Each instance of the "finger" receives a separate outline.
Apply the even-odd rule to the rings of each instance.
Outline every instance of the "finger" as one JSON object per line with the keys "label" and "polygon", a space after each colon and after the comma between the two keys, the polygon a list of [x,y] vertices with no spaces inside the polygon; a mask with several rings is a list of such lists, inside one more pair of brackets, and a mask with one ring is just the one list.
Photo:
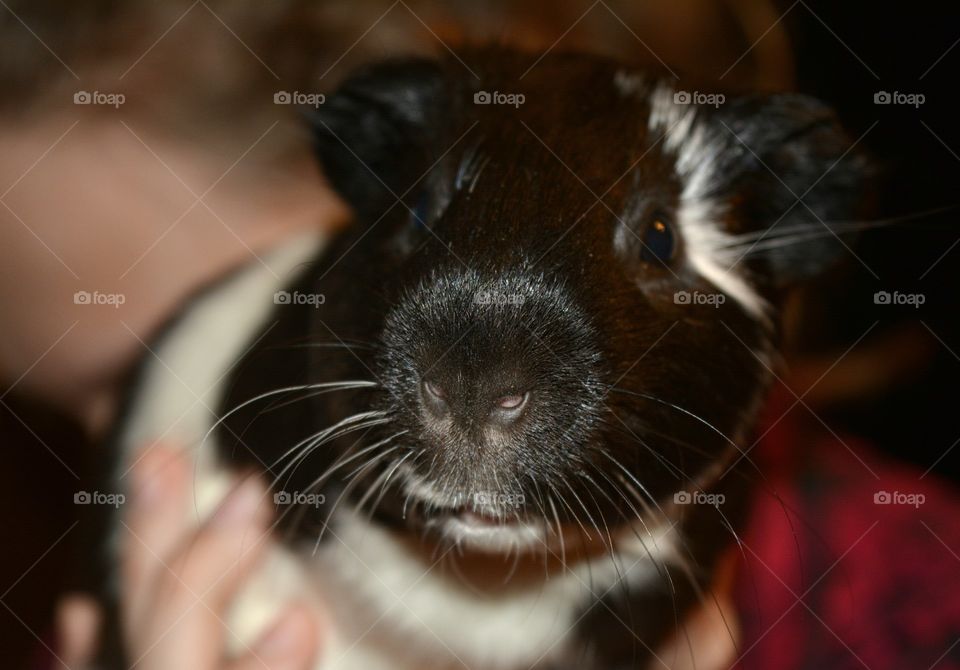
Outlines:
{"label": "finger", "polygon": [[187,498],[188,467],[181,451],[158,444],[145,449],[132,466],[130,474],[129,501],[126,514],[119,528],[121,544],[122,606],[126,618],[136,620],[145,607],[145,599],[163,566],[164,562],[184,539]]}
{"label": "finger", "polygon": [[95,652],[101,616],[100,608],[92,597],[77,594],[64,597],[57,607],[55,622],[58,645],[58,652],[65,665],[72,668],[82,668],[92,663]]}
{"label": "finger", "polygon": [[228,670],[307,670],[313,667],[320,644],[320,637],[316,615],[304,605],[296,605],[283,612],[278,619],[258,641],[254,644],[253,648],[236,661],[228,665]]}
{"label": "finger", "polygon": [[248,479],[232,491],[204,527],[178,550],[159,576],[149,596],[150,608],[148,615],[132,636],[148,656],[142,667],[164,669],[175,667],[214,668],[222,657],[227,635],[232,635],[225,621],[226,606],[265,549],[266,529],[271,510],[263,501],[263,489],[258,480]]}

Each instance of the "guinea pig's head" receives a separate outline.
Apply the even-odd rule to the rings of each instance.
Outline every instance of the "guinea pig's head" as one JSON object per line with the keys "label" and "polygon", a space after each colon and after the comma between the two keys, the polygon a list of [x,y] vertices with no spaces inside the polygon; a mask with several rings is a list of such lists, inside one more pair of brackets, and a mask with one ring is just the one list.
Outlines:
{"label": "guinea pig's head", "polygon": [[371,411],[382,420],[360,443],[344,439],[335,450],[339,459],[368,450],[354,464],[353,501],[392,521],[488,550],[549,545],[572,528],[583,535],[669,514],[676,494],[706,489],[751,446],[746,440],[775,365],[777,306],[784,289],[826,268],[846,251],[826,224],[853,215],[859,201],[862,167],[829,109],[805,96],[784,94],[732,98],[682,92],[674,81],[647,77],[602,59],[575,55],[533,56],[485,50],[442,61],[410,60],[374,65],[347,80],[312,116],[320,158],[330,183],[356,211],[357,224],[336,242],[317,272],[316,286],[328,300],[314,322],[316,338],[362,343],[330,368],[330,349],[317,349],[316,367],[376,384],[347,396],[323,396],[327,424]]}

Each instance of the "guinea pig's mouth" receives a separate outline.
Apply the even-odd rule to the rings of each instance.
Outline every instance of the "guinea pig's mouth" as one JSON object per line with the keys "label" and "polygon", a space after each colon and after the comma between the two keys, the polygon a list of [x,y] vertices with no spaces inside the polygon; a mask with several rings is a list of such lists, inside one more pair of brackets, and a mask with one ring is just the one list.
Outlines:
{"label": "guinea pig's mouth", "polygon": [[531,517],[523,510],[523,497],[517,493],[486,493],[476,492],[466,495],[444,492],[409,468],[401,468],[400,474],[406,499],[406,515],[409,520],[446,541],[463,546],[491,552],[544,548],[547,543],[547,529],[544,520]]}
{"label": "guinea pig's mouth", "polygon": [[615,539],[632,544],[637,535],[650,537],[651,543],[648,548],[644,539],[640,540],[645,552],[658,551],[657,540],[649,529],[661,527],[651,520],[649,527],[641,521],[639,528],[630,523],[621,528],[593,528],[590,524],[538,514],[514,494],[504,493],[491,495],[475,493],[467,498],[447,491],[404,465],[398,470],[404,504],[404,518],[407,523],[419,528],[436,540],[463,548],[489,554],[545,554],[565,560],[575,556],[591,556],[609,551]]}

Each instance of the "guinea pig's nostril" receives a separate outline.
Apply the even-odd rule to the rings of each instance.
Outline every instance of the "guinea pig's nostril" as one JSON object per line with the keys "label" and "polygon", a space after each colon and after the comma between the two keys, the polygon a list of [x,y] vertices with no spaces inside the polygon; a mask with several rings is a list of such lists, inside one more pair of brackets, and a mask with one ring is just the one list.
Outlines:
{"label": "guinea pig's nostril", "polygon": [[444,389],[434,382],[424,379],[421,381],[421,393],[423,404],[430,412],[438,416],[444,414],[447,409],[447,395]]}
{"label": "guinea pig's nostril", "polygon": [[505,409],[514,409],[524,404],[526,398],[526,394],[518,395],[509,395],[501,397],[497,401],[498,406]]}
{"label": "guinea pig's nostril", "polygon": [[529,392],[506,395],[499,397],[495,402],[494,414],[500,418],[511,421],[519,417],[529,400]]}
{"label": "guinea pig's nostril", "polygon": [[441,400],[445,399],[446,395],[442,388],[432,382],[428,380],[424,380],[423,383],[424,390],[430,395],[436,398]]}

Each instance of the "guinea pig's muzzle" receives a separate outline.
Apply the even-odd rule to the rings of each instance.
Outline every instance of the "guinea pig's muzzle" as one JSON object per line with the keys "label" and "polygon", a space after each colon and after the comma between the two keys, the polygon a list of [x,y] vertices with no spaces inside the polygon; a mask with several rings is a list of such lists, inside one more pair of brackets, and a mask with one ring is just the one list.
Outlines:
{"label": "guinea pig's muzzle", "polygon": [[459,270],[433,273],[408,292],[389,313],[384,330],[383,380],[390,401],[387,410],[406,431],[414,456],[403,467],[409,490],[429,510],[448,512],[456,510],[480,520],[520,518],[534,510],[537,488],[552,486],[580,466],[603,408],[602,358],[592,321],[559,277],[531,271]]}

